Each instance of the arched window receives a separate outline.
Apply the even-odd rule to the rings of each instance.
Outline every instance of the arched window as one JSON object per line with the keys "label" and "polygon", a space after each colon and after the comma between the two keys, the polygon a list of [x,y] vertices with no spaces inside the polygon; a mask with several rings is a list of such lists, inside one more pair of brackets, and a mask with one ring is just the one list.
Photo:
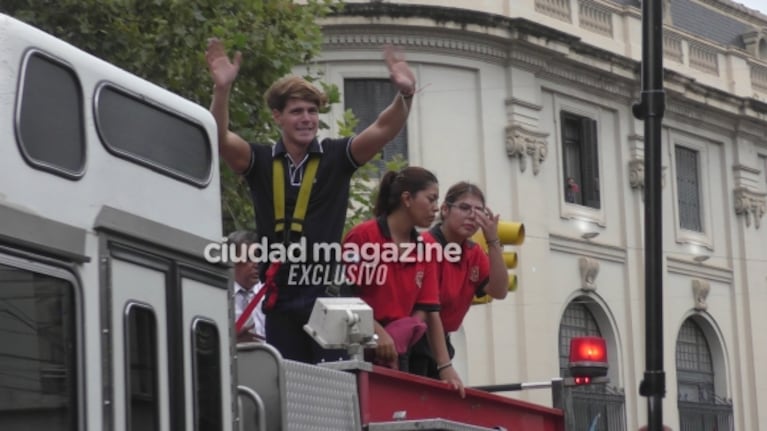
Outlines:
{"label": "arched window", "polygon": [[680,329],[676,345],[676,359],[678,398],[681,429],[686,430],[706,431],[710,430],[725,431],[733,429],[732,414],[732,406],[730,401],[718,395],[715,385],[715,368],[709,343],[702,328],[695,320],[688,318]]}
{"label": "arched window", "polygon": [[585,305],[581,303],[573,302],[566,309],[562,317],[559,330],[559,338],[560,376],[565,377],[570,377],[568,366],[569,356],[569,347],[571,339],[575,337],[586,336],[602,336],[600,332],[595,318]]}
{"label": "arched window", "polygon": [[677,342],[676,355],[679,400],[686,401],[701,402],[710,399],[714,393],[714,379],[711,354],[708,344],[700,327],[689,318],[683,325],[680,330]]}
{"label": "arched window", "polygon": [[[575,430],[587,429],[596,431],[619,430],[625,430],[625,397],[622,389],[617,388],[609,384],[591,384],[583,386],[576,386],[564,392],[566,397],[571,397],[570,401],[565,401],[571,408],[564,413],[571,415],[566,419],[567,423],[573,425]],[[580,297],[568,305],[563,314],[559,328],[559,353],[560,377],[571,377],[568,366],[570,342],[572,338],[584,336],[596,336],[603,337],[603,333],[590,305],[597,307],[592,300],[586,297]],[[608,361],[614,360],[608,357]]]}

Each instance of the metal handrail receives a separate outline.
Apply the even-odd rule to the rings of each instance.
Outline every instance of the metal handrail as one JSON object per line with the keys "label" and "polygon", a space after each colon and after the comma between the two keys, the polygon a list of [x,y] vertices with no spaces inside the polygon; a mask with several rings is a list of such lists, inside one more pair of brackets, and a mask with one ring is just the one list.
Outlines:
{"label": "metal handrail", "polygon": [[[238,393],[251,398],[256,407],[256,413],[255,422],[257,425],[257,431],[266,431],[266,426],[265,407],[262,399],[255,391],[248,387],[240,385],[237,386]],[[243,421],[239,421],[239,427],[240,431],[245,431],[243,428]],[[239,408],[240,412],[242,412],[242,408]]]}

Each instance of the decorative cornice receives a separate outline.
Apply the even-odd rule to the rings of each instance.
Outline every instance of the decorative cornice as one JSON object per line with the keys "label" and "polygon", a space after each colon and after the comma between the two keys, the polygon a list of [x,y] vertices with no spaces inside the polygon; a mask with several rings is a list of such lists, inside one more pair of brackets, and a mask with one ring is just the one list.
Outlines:
{"label": "decorative cornice", "polygon": [[701,122],[703,120],[705,112],[690,104],[677,100],[668,100],[666,106],[666,115],[673,115],[697,122]]}
{"label": "decorative cornice", "polygon": [[[399,4],[375,1],[376,2],[346,4],[342,10],[322,20],[325,50],[368,49],[377,51],[382,43],[395,43],[409,47],[415,51],[444,53],[454,56],[461,56],[500,65],[524,68],[548,79],[569,82],[604,96],[632,100],[637,98],[636,90],[639,79],[639,63],[635,60],[584,42],[576,36],[525,18],[516,18],[461,8],[436,6]],[[684,73],[665,70],[668,116],[720,133],[727,133],[735,120],[748,120],[763,124],[762,114],[767,111],[767,105],[750,97],[741,97],[724,90],[699,83]],[[621,8],[612,7],[613,13],[626,13],[626,7]],[[674,36],[679,32],[669,27],[669,35]]]}
{"label": "decorative cornice", "polygon": [[668,273],[681,275],[730,285],[733,281],[733,275],[732,270],[717,267],[709,265],[705,265],[676,257],[669,256],[667,259],[667,269]]}
{"label": "decorative cornice", "polygon": [[[732,111],[728,110],[723,110],[718,106],[714,106],[710,105],[705,102],[699,102],[696,97],[687,97],[690,95],[677,95],[671,94],[667,97],[666,114],[666,118],[695,126],[696,128],[722,134],[731,134],[733,130],[733,123],[738,120]],[[740,109],[737,104],[730,104],[733,110]],[[704,96],[708,102],[715,99]]]}
{"label": "decorative cornice", "polygon": [[536,111],[540,111],[544,108],[539,104],[533,103],[525,100],[514,97],[506,98],[505,105],[508,106],[519,106],[527,108]]}
{"label": "decorative cornice", "polygon": [[737,164],[733,165],[733,170],[743,172],[754,175],[758,175],[762,172],[759,169],[748,166],[741,164]]}
{"label": "decorative cornice", "polygon": [[548,58],[540,55],[540,53],[530,49],[526,49],[520,46],[513,46],[509,52],[509,60],[519,66],[525,66],[535,72],[546,69],[548,66]]}
{"label": "decorative cornice", "polygon": [[324,41],[323,50],[377,50],[384,44],[394,44],[403,47],[407,50],[424,50],[469,58],[493,64],[506,65],[510,63],[551,79],[570,81],[594,91],[631,100],[635,97],[633,80],[618,78],[612,74],[590,66],[581,64],[578,60],[587,59],[587,55],[581,57],[577,60],[551,55],[550,51],[518,41],[509,45],[503,43],[503,39],[486,35],[468,35],[464,32],[449,29],[400,26],[385,24],[366,25],[361,24],[340,24],[325,27],[323,31]]}
{"label": "decorative cornice", "polygon": [[597,289],[596,280],[600,267],[599,261],[593,258],[587,257],[579,257],[579,268],[581,279],[581,290],[585,292],[592,292]]}
{"label": "decorative cornice", "polygon": [[344,25],[328,27],[323,31],[324,39],[323,50],[373,49],[377,50],[384,44],[392,44],[409,49],[426,49],[432,52],[438,52],[448,53],[453,56],[457,55],[497,64],[506,64],[508,56],[506,48],[499,42],[477,37],[466,36],[455,30],[409,28],[378,25],[373,27],[362,25]]}
{"label": "decorative cornice", "polygon": [[707,308],[707,297],[710,291],[710,283],[706,280],[696,279],[692,279],[692,289],[694,305],[695,310],[700,311],[705,311]]}
{"label": "decorative cornice", "polygon": [[756,229],[760,229],[760,221],[765,212],[767,201],[765,193],[761,193],[750,190],[745,187],[738,187],[734,189],[734,208],[736,214],[745,217],[746,226],[750,227],[752,219]]}
{"label": "decorative cornice", "polygon": [[595,71],[590,71],[588,65],[578,63],[576,68],[571,62],[557,61],[550,58],[545,67],[541,68],[540,76],[552,79],[559,79],[573,82],[592,91],[608,94],[629,100],[635,99],[635,82],[621,79],[613,75],[607,73]]}
{"label": "decorative cornice", "polygon": [[609,245],[601,244],[576,238],[569,237],[557,234],[549,234],[549,247],[551,251],[555,251],[592,258],[601,261],[607,261],[622,264],[626,264],[626,249]]}
{"label": "decorative cornice", "polygon": [[505,143],[508,157],[516,157],[519,159],[520,171],[525,173],[526,167],[526,161],[525,156],[529,156],[531,160],[534,176],[540,172],[541,165],[545,160],[548,153],[547,142],[546,138],[550,134],[530,130],[520,125],[512,124],[506,127]]}

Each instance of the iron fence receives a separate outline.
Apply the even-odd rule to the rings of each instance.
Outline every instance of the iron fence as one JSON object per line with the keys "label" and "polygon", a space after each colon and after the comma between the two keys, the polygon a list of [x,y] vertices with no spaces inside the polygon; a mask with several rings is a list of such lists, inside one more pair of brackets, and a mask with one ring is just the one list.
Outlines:
{"label": "iron fence", "polygon": [[731,403],[725,402],[720,403],[679,401],[678,406],[679,410],[681,431],[734,431],[733,418],[733,409]]}
{"label": "iron fence", "polygon": [[574,428],[566,431],[626,431],[625,408],[625,396],[622,389],[616,388],[606,385],[593,385],[574,387],[571,392],[572,400],[572,411],[566,414],[574,415],[571,420],[567,424],[574,424]]}

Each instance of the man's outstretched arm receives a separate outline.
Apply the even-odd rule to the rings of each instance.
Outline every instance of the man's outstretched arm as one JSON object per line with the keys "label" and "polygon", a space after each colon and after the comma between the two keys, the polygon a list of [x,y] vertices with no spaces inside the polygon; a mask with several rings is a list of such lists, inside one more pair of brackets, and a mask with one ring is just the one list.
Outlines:
{"label": "man's outstretched arm", "polygon": [[206,51],[206,60],[214,85],[212,101],[210,110],[213,115],[217,125],[219,155],[235,173],[242,173],[249,167],[251,152],[249,144],[238,135],[229,130],[229,99],[233,83],[238,73],[241,62],[241,53],[237,52],[231,61],[227,55],[223,44],[219,39],[211,38]]}
{"label": "man's outstretched arm", "polygon": [[384,49],[384,59],[389,70],[392,83],[399,91],[390,105],[380,113],[376,121],[354,138],[351,144],[351,153],[355,161],[360,164],[364,164],[372,158],[389,142],[400,132],[406,123],[415,90],[416,79],[414,74],[405,60],[403,53],[388,44]]}

